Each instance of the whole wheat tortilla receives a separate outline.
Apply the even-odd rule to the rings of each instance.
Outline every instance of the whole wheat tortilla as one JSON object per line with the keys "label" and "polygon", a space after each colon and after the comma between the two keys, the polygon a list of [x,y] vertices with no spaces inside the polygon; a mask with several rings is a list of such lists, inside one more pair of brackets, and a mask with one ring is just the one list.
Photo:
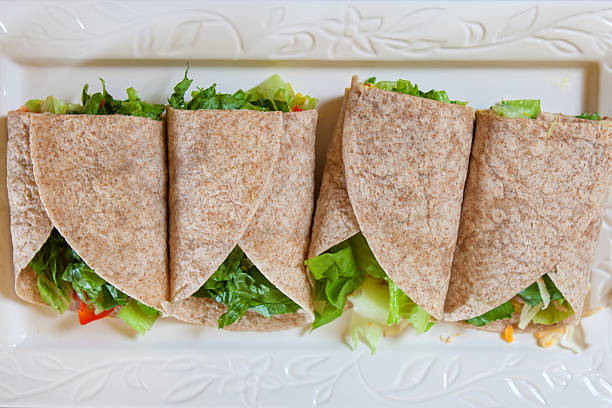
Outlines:
{"label": "whole wheat tortilla", "polygon": [[365,86],[354,76],[345,114],[342,141],[342,154],[348,195],[358,223],[376,258],[389,277],[416,303],[437,319],[441,318],[457,234],[465,178],[467,171],[473,127],[473,112],[471,108]]}
{"label": "whole wheat tortilla", "polygon": [[465,320],[482,314],[509,300],[547,272],[575,311],[574,320],[580,318],[590,278],[591,264],[601,225],[601,210],[612,181],[612,123],[608,121],[590,121],[559,115],[541,114],[538,119],[514,119],[500,117],[490,111],[478,111],[476,128],[451,279],[446,302],[444,319],[451,321]]}
{"label": "whole wheat tortilla", "polygon": [[[227,309],[225,305],[209,298],[203,298],[189,297],[189,298],[170,303],[165,304],[167,314],[180,320],[188,323],[202,325],[213,328],[218,328],[217,320]],[[295,327],[304,325],[312,320],[309,312],[305,309],[300,309],[295,313],[279,315],[274,315],[268,318],[249,309],[241,320],[224,327],[225,330],[236,331],[277,331],[286,330]]]}
{"label": "whole wheat tortilla", "polygon": [[161,302],[168,298],[168,287],[166,225],[166,160],[163,122],[148,119],[118,115],[108,116],[34,114],[21,112],[9,112],[9,170],[8,178],[17,294],[27,300],[40,302],[33,272],[26,266],[46,240],[54,225],[68,243],[98,275],[128,295],[152,307],[160,308]]}
{"label": "whole wheat tortilla", "polygon": [[[303,263],[307,251],[314,196],[314,144],[317,116],[316,111],[294,113],[221,110],[182,111],[168,108],[168,137],[170,180],[170,268],[173,302],[164,306],[168,314],[190,322],[198,322],[216,327],[216,321],[223,306],[219,305],[214,310],[206,311],[209,301],[188,298],[206,282],[237,244],[268,280],[303,308],[308,318],[312,318],[312,295]],[[259,319],[249,312],[238,327],[260,330],[273,330],[275,323]],[[275,317],[287,328],[299,321],[292,313]]]}
{"label": "whole wheat tortilla", "polygon": [[32,168],[32,163],[30,150],[29,125],[32,114],[24,112],[13,111],[8,113],[7,118],[8,137],[7,144],[7,188],[10,212],[10,223],[13,251],[13,260],[15,279],[15,289],[18,296],[23,299],[33,303],[44,304],[36,285],[36,277],[32,269],[28,267],[30,261],[46,241],[53,229],[53,225],[47,216],[40,199]]}
{"label": "whole wheat tortilla", "polygon": [[354,213],[346,188],[346,182],[342,152],[342,135],[349,91],[347,89],[328,150],[312,228],[311,240],[308,257],[311,258],[317,256],[337,244],[360,232],[360,228]]}

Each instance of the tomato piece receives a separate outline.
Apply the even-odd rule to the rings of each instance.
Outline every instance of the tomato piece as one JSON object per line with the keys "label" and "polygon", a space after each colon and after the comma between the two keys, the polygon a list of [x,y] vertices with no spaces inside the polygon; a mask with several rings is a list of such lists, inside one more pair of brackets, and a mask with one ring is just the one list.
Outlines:
{"label": "tomato piece", "polygon": [[292,112],[300,112],[304,110],[300,108],[300,107],[296,105],[292,108]]}
{"label": "tomato piece", "polygon": [[101,319],[109,315],[114,309],[114,308],[104,311],[98,314],[96,314],[94,310],[89,308],[86,303],[79,299],[79,309],[78,314],[80,325],[84,325],[93,321]]}

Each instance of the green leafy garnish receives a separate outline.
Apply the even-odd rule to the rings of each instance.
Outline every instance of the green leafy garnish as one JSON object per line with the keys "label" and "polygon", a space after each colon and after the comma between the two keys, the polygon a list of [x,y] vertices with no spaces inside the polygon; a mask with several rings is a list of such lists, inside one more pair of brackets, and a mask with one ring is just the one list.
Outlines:
{"label": "green leafy garnish", "polygon": [[431,317],[426,311],[416,304],[390,280],[375,258],[364,236],[358,233],[322,254],[305,261],[315,280],[315,319],[312,326],[313,330],[334,320],[341,315],[346,305],[347,299],[350,299],[354,307],[352,330],[353,341],[361,338],[374,351],[385,327],[389,325],[399,324],[405,318],[420,333],[427,331],[433,324]]}
{"label": "green leafy garnish", "polygon": [[586,112],[588,113],[583,113],[579,115],[576,116],[576,118],[586,119],[591,120],[601,120],[601,118],[598,112],[590,113]]}
{"label": "green leafy garnish", "polygon": [[295,94],[290,83],[286,82],[278,75],[274,75],[255,87],[247,91],[239,90],[232,94],[217,93],[215,83],[206,89],[199,88],[191,93],[191,98],[190,102],[185,102],[185,94],[193,81],[187,77],[188,67],[183,78],[174,88],[174,92],[168,100],[169,104],[176,109],[196,110],[203,109],[243,109],[263,111],[278,111],[289,112],[295,110],[305,110],[314,108],[318,100],[307,95]]}
{"label": "green leafy garnish", "polygon": [[498,115],[511,118],[527,118],[536,119],[540,111],[540,100],[530,100],[503,100],[490,108]]}
{"label": "green leafy garnish", "polygon": [[465,105],[468,103],[466,102],[454,100],[450,100],[445,90],[439,91],[433,89],[427,92],[424,92],[418,89],[418,84],[413,84],[407,80],[399,79],[396,81],[376,81],[376,77],[370,77],[363,84],[373,86],[377,88],[389,91],[397,92],[419,97],[435,100],[446,103]]}
{"label": "green leafy garnish", "polygon": [[217,270],[193,296],[212,299],[227,306],[227,310],[218,320],[218,325],[220,329],[242,319],[247,310],[251,310],[269,318],[274,315],[297,312],[301,307],[270,283],[240,248],[236,246]]}
{"label": "green leafy garnish", "polygon": [[488,324],[494,321],[512,318],[512,316],[515,311],[515,309],[511,301],[507,301],[501,305],[496,308],[489,311],[480,316],[470,319],[466,320],[466,322],[480,327]]}
{"label": "green leafy garnish", "polygon": [[[128,300],[127,296],[95,273],[68,244],[55,228],[45,243],[29,263],[37,277],[37,286],[43,300],[57,312],[61,314],[65,312],[71,303],[73,291],[79,299],[97,314],[118,307],[123,307],[130,303],[134,303],[143,308],[149,308],[134,299]],[[151,324],[152,311],[145,321],[139,323],[134,317],[125,321],[140,332],[141,328]],[[156,317],[160,314],[156,311]]]}
{"label": "green leafy garnish", "polygon": [[151,104],[139,98],[135,89],[131,87],[127,89],[128,99],[124,100],[114,99],[107,91],[105,87],[105,81],[99,78],[102,84],[102,93],[88,94],[88,84],[85,84],[82,91],[82,97],[83,113],[93,115],[109,115],[116,114],[138,116],[156,120],[160,120],[165,109],[164,105],[158,104]]}
{"label": "green leafy garnish", "polygon": [[67,103],[54,97],[51,95],[44,100],[38,99],[32,99],[27,101],[25,105],[29,112],[36,113],[70,114],[77,114],[82,112],[82,106],[77,104]]}

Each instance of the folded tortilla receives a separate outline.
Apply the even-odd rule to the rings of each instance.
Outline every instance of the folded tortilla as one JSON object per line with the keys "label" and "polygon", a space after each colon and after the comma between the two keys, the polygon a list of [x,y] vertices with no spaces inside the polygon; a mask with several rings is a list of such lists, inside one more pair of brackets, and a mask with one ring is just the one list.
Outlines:
{"label": "folded tortilla", "polygon": [[166,152],[163,122],[137,117],[118,115],[107,116],[38,114],[16,111],[8,112],[7,175],[16,292],[23,300],[44,304],[37,288],[35,274],[28,265],[55,227],[67,242],[98,275],[123,292],[145,304],[159,309],[162,301],[167,299],[169,290],[167,251],[167,183]]}
{"label": "folded tortilla", "polygon": [[365,86],[354,76],[352,86],[345,99],[328,154],[314,222],[309,257],[314,257],[361,231],[367,240],[377,260],[390,278],[416,303],[422,307],[435,318],[441,318],[455,244],[472,137],[474,112],[471,108]]}
{"label": "folded tortilla", "polygon": [[[561,115],[541,113],[537,119],[517,119],[501,117],[488,110],[477,112],[475,133],[450,284],[445,307],[444,320],[459,321],[479,316],[509,300],[547,273],[574,310],[575,315],[562,323],[568,323],[580,318],[590,279],[591,266],[601,227],[602,209],[612,182],[612,122],[606,120],[594,121]],[[500,327],[509,321],[504,321],[494,326]],[[532,323],[527,329],[536,329]]]}
{"label": "folded tortilla", "polygon": [[315,110],[290,113],[241,110],[176,110],[168,107],[168,145],[170,176],[169,209],[170,213],[170,247],[171,301],[163,305],[167,313],[184,321],[217,327],[217,319],[227,308],[210,299],[191,297],[218,268],[237,244],[267,279],[302,308],[298,313],[279,315],[269,319],[250,311],[238,322],[226,328],[233,330],[280,330],[303,324],[313,319],[311,287],[305,271],[304,261],[308,246],[314,199],[314,148],[317,114]]}

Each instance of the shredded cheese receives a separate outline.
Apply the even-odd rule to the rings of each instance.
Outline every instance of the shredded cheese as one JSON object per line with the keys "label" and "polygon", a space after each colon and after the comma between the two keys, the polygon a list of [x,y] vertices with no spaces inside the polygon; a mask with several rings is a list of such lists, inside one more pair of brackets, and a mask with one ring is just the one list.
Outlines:
{"label": "shredded cheese", "polygon": [[520,315],[518,326],[521,329],[525,329],[535,316],[542,308],[544,306],[542,302],[537,305],[531,306],[527,304],[524,305]]}
{"label": "shredded cheese", "polygon": [[604,308],[603,306],[599,306],[599,307],[585,311],[582,316],[584,319],[584,317],[588,317],[598,313],[604,310]]}
{"label": "shredded cheese", "polygon": [[449,336],[445,337],[441,335],[440,336],[440,340],[445,343],[447,344],[451,344],[454,340],[457,337],[461,335],[460,331],[455,333]]}
{"label": "shredded cheese", "polygon": [[383,331],[383,335],[386,337],[390,337],[395,336],[400,334],[402,329],[400,326],[401,325],[392,325],[394,326],[389,326],[384,329]]}
{"label": "shredded cheese", "polygon": [[557,327],[548,330],[544,330],[538,331],[533,334],[536,339],[538,346],[545,348],[549,348],[555,346],[559,344],[566,333],[566,327]]}
{"label": "shredded cheese", "polygon": [[501,335],[502,339],[503,339],[508,343],[512,343],[514,340],[513,332],[513,328],[511,325],[507,325],[509,326],[506,326]]}
{"label": "shredded cheese", "polygon": [[546,285],[543,278],[541,278],[536,281],[539,289],[542,300],[544,305],[542,309],[546,309],[549,306],[551,298],[549,293],[546,287]]}

